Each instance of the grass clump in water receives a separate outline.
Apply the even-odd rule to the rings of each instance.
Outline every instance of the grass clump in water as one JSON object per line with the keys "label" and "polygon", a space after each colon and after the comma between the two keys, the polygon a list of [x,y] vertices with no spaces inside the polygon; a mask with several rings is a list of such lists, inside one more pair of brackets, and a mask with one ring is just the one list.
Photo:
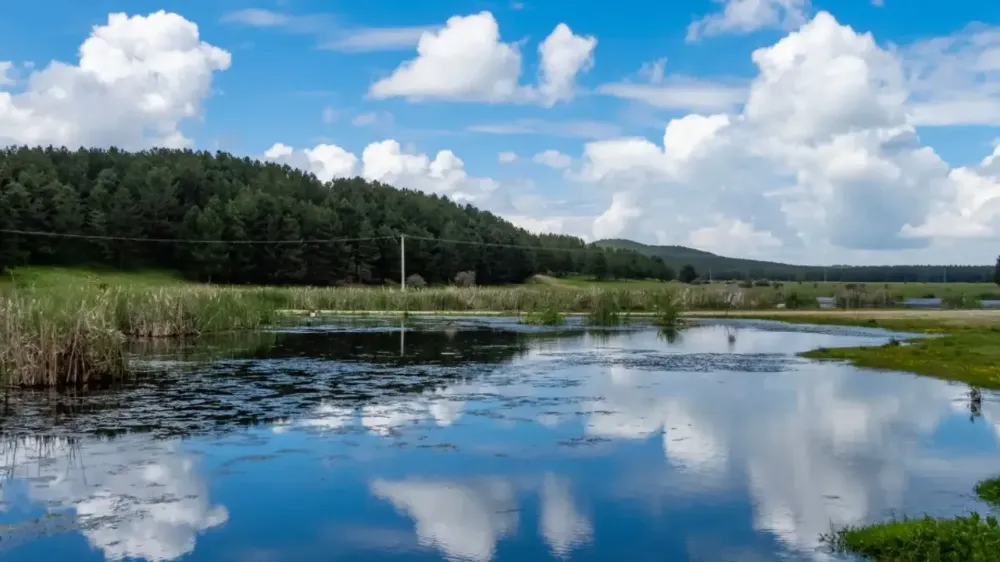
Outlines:
{"label": "grass clump in water", "polygon": [[673,330],[679,327],[682,312],[678,298],[674,293],[661,293],[657,298],[655,302],[655,314],[654,323],[662,329]]}
{"label": "grass clump in water", "polygon": [[593,297],[591,308],[587,315],[587,320],[589,324],[596,326],[615,326],[620,325],[623,321],[622,307],[615,294],[607,292],[599,291]]}
{"label": "grass clump in water", "polygon": [[550,326],[561,325],[565,323],[565,317],[554,309],[549,308],[541,310],[537,310],[529,312],[521,319],[521,323],[529,325],[533,325]]}
{"label": "grass clump in water", "polygon": [[877,562],[912,562],[929,561],[952,562],[1000,562],[1000,527],[995,517],[989,516],[984,518],[975,512],[968,516],[945,519],[926,517],[919,519],[902,519],[861,527],[849,527],[821,537],[821,541],[827,544],[834,552],[855,554]]}
{"label": "grass clump in water", "polygon": [[1000,507],[1000,476],[984,480],[978,483],[975,488],[975,492],[982,500]]}

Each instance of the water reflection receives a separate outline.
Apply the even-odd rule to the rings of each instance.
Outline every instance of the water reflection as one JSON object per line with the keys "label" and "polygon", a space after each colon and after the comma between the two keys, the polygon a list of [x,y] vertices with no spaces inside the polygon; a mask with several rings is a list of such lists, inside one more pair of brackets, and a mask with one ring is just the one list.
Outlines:
{"label": "water reflection", "polygon": [[889,512],[951,514],[984,507],[968,494],[974,482],[1000,467],[1000,402],[996,394],[929,379],[801,360],[794,353],[820,346],[881,344],[889,335],[875,330],[825,328],[791,329],[764,323],[711,324],[682,331],[671,339],[655,330],[519,332],[517,327],[461,323],[417,329],[379,324],[358,332],[316,326],[283,334],[223,362],[179,365],[117,392],[63,396],[29,392],[9,396],[3,414],[2,497],[0,546],[10,560],[87,559],[89,550],[57,539],[68,534],[83,537],[100,559],[211,560],[275,553],[294,559],[387,560],[657,559],[819,560],[816,538],[832,526],[883,519]]}
{"label": "water reflection", "polygon": [[[134,558],[149,560],[173,560],[193,551],[197,534],[225,524],[229,516],[225,506],[212,504],[198,469],[197,459],[179,450],[177,443],[127,439],[110,442],[80,442],[64,439],[21,438],[5,439],[0,446],[0,457],[4,465],[6,488],[13,482],[22,483],[31,506],[40,505],[51,514],[68,514],[71,518],[58,524],[64,528],[79,530],[92,548],[99,549],[107,561]],[[26,522],[9,530],[4,539],[14,541],[31,539],[40,534],[56,530],[50,523],[59,519],[43,519]]]}

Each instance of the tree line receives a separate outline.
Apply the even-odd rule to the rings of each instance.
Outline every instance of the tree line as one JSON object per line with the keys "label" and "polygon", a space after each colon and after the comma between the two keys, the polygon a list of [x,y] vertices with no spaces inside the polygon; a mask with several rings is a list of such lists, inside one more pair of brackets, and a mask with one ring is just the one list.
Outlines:
{"label": "tree line", "polygon": [[22,265],[101,266],[123,269],[170,269],[196,280],[240,284],[330,284],[400,282],[400,234],[406,234],[406,274],[418,274],[431,283],[451,283],[461,273],[481,284],[521,283],[535,274],[587,274],[600,278],[674,278],[674,272],[661,260],[634,251],[599,248],[573,236],[532,234],[491,213],[441,197],[354,178],[325,182],[292,167],[216,152],[158,149],[133,153],[120,150],[11,147],[0,152],[0,230],[40,232],[90,237],[40,236],[0,231],[0,269]]}

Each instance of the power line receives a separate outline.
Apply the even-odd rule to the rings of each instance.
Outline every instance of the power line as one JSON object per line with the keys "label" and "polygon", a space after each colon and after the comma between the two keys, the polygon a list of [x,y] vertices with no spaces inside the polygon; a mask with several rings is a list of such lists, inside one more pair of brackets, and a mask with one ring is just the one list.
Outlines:
{"label": "power line", "polygon": [[212,244],[299,244],[322,243],[352,242],[396,239],[396,236],[365,237],[353,238],[315,239],[269,240],[221,240],[170,238],[148,238],[93,235],[5,229],[0,229],[0,233],[46,237],[114,241],[121,241],[161,243]]}

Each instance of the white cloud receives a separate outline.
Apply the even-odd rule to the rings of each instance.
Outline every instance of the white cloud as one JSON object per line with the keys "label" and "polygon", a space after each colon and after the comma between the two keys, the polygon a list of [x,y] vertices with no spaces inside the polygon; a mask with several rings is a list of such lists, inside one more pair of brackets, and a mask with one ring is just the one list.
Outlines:
{"label": "white cloud", "polygon": [[15,94],[0,91],[0,143],[50,144],[71,146],[116,146],[133,149],[157,145],[173,147],[190,145],[180,128],[183,122],[201,116],[203,100],[211,94],[214,73],[229,68],[231,59],[229,53],[200,40],[198,26],[176,14],[160,11],[146,16],[109,15],[106,25],[96,26],[79,50],[80,56],[77,66],[55,61],[28,76],[25,91]]}
{"label": "white cloud", "polygon": [[484,12],[474,15],[449,17],[444,28],[437,32],[426,33],[421,37],[417,46],[418,56],[413,60],[405,62],[388,77],[373,84],[369,92],[377,98],[403,96],[418,99],[428,98],[467,99],[485,101],[506,101],[519,94],[518,83],[521,71],[521,56],[517,46],[500,41],[499,26],[490,12]]}
{"label": "white cloud", "polygon": [[912,95],[911,109],[915,123],[926,126],[977,125],[1000,126],[1000,28],[974,24],[953,35],[920,41],[906,47],[901,51]]}
{"label": "white cloud", "polygon": [[903,230],[908,235],[919,237],[931,237],[949,239],[959,239],[976,238],[995,239],[1000,236],[1000,230],[996,226],[1000,220],[1000,144],[998,144],[993,154],[984,159],[979,166],[958,168],[950,171],[951,187],[948,196],[936,201],[925,223],[917,227],[908,227]]}
{"label": "white cloud", "polygon": [[430,26],[410,26],[412,27],[368,28],[356,28],[348,30],[340,37],[323,43],[320,47],[324,49],[346,52],[367,52],[401,50],[412,48],[419,40],[424,33],[433,31],[437,28]]}
{"label": "white cloud", "polygon": [[515,162],[518,160],[518,156],[516,153],[509,151],[501,152],[497,155],[498,162],[506,164]]}
{"label": "white cloud", "polygon": [[539,89],[543,105],[552,106],[557,102],[572,99],[578,74],[592,68],[594,63],[593,54],[597,41],[593,36],[576,36],[566,24],[560,23],[539,47],[541,62],[541,82]]}
{"label": "white cloud", "polygon": [[656,108],[698,111],[720,111],[730,110],[746,100],[746,88],[721,84],[703,80],[683,77],[672,77],[664,83],[662,75],[658,84],[641,84],[624,82],[604,84],[597,88],[598,93],[641,102]]}
{"label": "white cloud", "polygon": [[0,61],[0,86],[10,85],[14,84],[14,80],[11,74],[13,67],[13,63],[9,61]]}
{"label": "white cloud", "polygon": [[[906,73],[898,53],[880,48],[869,34],[859,34],[824,12],[775,44],[752,53],[760,74],[752,81],[745,106],[740,113],[709,116],[691,115],[669,122],[661,146],[643,138],[616,138],[586,144],[577,179],[606,186],[611,191],[608,211],[594,219],[594,236],[625,235],[668,243],[692,243],[732,247],[735,238],[745,236],[769,255],[808,247],[810,262],[865,255],[876,261],[913,259],[913,253],[937,242],[931,236],[957,221],[924,226],[933,212],[943,217],[967,208],[979,225],[965,234],[985,235],[993,213],[993,187],[963,171],[952,172],[933,150],[921,144],[910,121]],[[948,251],[948,261],[982,262],[981,249],[968,248],[962,257]],[[666,213],[675,218],[669,226],[656,219]],[[969,182],[965,192],[955,184],[964,177]]]}
{"label": "white cloud", "polygon": [[366,147],[362,155],[363,167],[363,175],[366,179],[383,182],[397,187],[415,189],[429,193],[444,195],[458,201],[471,202],[484,202],[500,185],[493,179],[469,177],[465,170],[464,162],[449,150],[442,150],[431,160],[427,155],[404,152],[399,143],[393,139],[374,143]]}
{"label": "white cloud", "polygon": [[663,82],[665,78],[665,67],[668,59],[664,57],[650,62],[643,63],[639,70],[639,76],[652,84],[659,84]]}
{"label": "white cloud", "polygon": [[564,169],[568,168],[572,165],[573,159],[568,155],[562,153],[557,150],[550,149],[537,154],[532,158],[535,163],[550,167],[554,169]]}
{"label": "white cloud", "polygon": [[372,52],[401,50],[412,48],[424,32],[436,29],[432,26],[373,27],[354,27],[344,26],[338,17],[328,14],[304,14],[300,15],[264,9],[250,8],[227,13],[222,17],[223,22],[258,28],[269,28],[292,33],[315,36],[318,41],[317,48],[343,52]]}
{"label": "white cloud", "polygon": [[301,150],[297,150],[278,142],[264,153],[266,159],[285,164],[311,172],[323,181],[355,176],[358,159],[355,155],[336,145],[328,144],[321,144],[314,147]]}
{"label": "white cloud", "polygon": [[559,24],[540,46],[540,84],[538,88],[521,85],[522,57],[518,44],[502,42],[498,25],[492,13],[484,11],[475,15],[450,17],[442,29],[423,33],[417,45],[417,57],[400,65],[391,75],[373,84],[369,92],[374,98],[405,97],[411,100],[436,99],[493,102],[540,103],[547,106],[572,98],[578,73],[589,70],[593,63],[594,38],[577,36],[564,24]]}
{"label": "white cloud", "polygon": [[293,21],[292,17],[282,13],[264,9],[246,8],[225,14],[222,18],[224,22],[241,24],[256,27],[279,27],[288,25]]}
{"label": "white cloud", "polygon": [[378,125],[389,126],[394,122],[394,118],[392,114],[388,112],[372,111],[361,113],[352,118],[351,123],[353,126],[360,127]]}
{"label": "white cloud", "polygon": [[744,34],[767,28],[791,29],[804,23],[811,8],[811,0],[713,0],[723,5],[721,12],[707,15],[691,24],[688,29],[687,41],[695,41],[702,37],[726,34]]}
{"label": "white cloud", "polygon": [[621,134],[621,129],[617,124],[603,121],[583,120],[551,121],[536,119],[518,119],[507,122],[499,123],[488,123],[469,126],[467,130],[471,132],[504,135],[542,135],[590,139],[601,139],[613,137]]}

